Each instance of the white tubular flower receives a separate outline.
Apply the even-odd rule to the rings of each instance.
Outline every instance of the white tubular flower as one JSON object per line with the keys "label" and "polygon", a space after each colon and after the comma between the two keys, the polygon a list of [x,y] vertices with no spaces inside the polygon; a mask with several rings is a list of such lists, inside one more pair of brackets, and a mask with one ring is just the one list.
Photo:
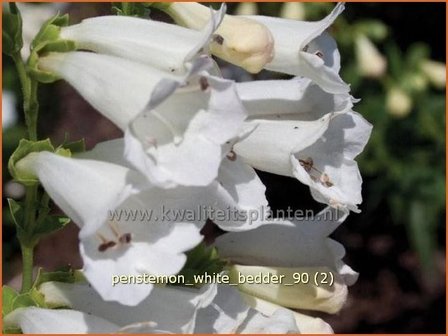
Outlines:
{"label": "white tubular flower", "polygon": [[349,111],[353,105],[352,99],[348,94],[334,95],[325,92],[318,86],[307,79],[257,81],[237,84],[238,93],[248,113],[248,119],[246,123],[255,127],[254,131],[234,145],[234,151],[239,155],[249,164],[257,169],[280,175],[293,176],[293,168],[290,161],[290,156],[309,146],[322,136],[329,126],[331,118],[336,114]]}
{"label": "white tubular flower", "polygon": [[[339,311],[345,302],[347,294],[347,286],[351,285],[357,280],[357,274],[350,267],[343,263],[342,259],[345,253],[344,246],[327,237],[347,218],[347,212],[328,207],[312,219],[301,221],[277,221],[262,226],[254,230],[237,233],[228,233],[217,238],[215,243],[221,256],[230,260],[235,266],[232,276],[236,281],[240,290],[250,295],[287,307],[317,310],[333,313]],[[261,277],[270,276],[270,281],[262,280],[263,284],[250,282],[250,274],[254,282],[256,274]],[[315,275],[322,276],[316,284]],[[326,276],[326,280],[333,280],[326,283],[321,280]],[[299,279],[294,273],[301,275],[306,274]],[[280,281],[280,275],[285,275],[284,280]],[[276,274],[277,280],[273,280]],[[308,281],[304,278],[308,276]]]}
{"label": "white tubular flower", "polygon": [[185,252],[196,246],[203,239],[199,232],[202,223],[198,218],[185,219],[176,215],[177,211],[193,208],[197,204],[205,203],[209,194],[208,190],[203,188],[182,188],[171,190],[160,189],[149,186],[144,177],[136,172],[125,167],[110,163],[92,160],[66,158],[47,152],[31,153],[15,165],[18,169],[38,177],[45,189],[58,206],[81,228],[80,237],[80,250],[84,263],[84,273],[89,281],[105,300],[117,301],[127,305],[137,305],[152,291],[153,285],[119,285],[114,287],[112,280],[113,275],[140,275],[145,273],[157,276],[177,274],[186,262]]}
{"label": "white tubular flower", "polygon": [[382,77],[385,73],[387,66],[387,61],[385,58],[378,50],[371,40],[364,35],[361,34],[356,37],[355,43],[357,63],[360,74],[367,77],[378,78]]}
{"label": "white tubular flower", "polygon": [[363,150],[371,134],[372,125],[356,112],[348,112],[335,116],[332,120],[329,127],[319,140],[290,157],[294,176],[303,183],[309,186],[314,200],[339,208],[340,207],[349,209],[355,212],[359,212],[357,205],[362,202],[361,188],[362,180],[357,163],[355,159]]}
{"label": "white tubular flower", "polygon": [[68,307],[74,310],[59,309],[53,310],[38,308],[28,308],[16,310],[5,318],[7,325],[20,327],[24,333],[171,333],[193,333],[196,323],[196,316],[198,311],[210,304],[216,293],[216,285],[210,285],[204,286],[199,290],[191,288],[166,286],[167,287],[156,287],[149,296],[137,306],[131,307],[111,302],[106,302],[89,286],[85,284],[72,284],[53,282],[41,284],[40,291],[44,296],[46,304],[55,307]]}
{"label": "white tubular flower", "polygon": [[286,2],[282,4],[282,5],[280,13],[280,17],[285,18],[283,19],[300,20],[304,20],[306,16],[306,11],[305,4],[301,2]]}
{"label": "white tubular flower", "polygon": [[430,60],[426,60],[422,62],[421,67],[422,72],[426,75],[429,80],[436,88],[440,89],[445,88],[446,84],[446,64],[444,63]]}
{"label": "white tubular flower", "polygon": [[99,53],[113,55],[153,66],[172,73],[186,73],[188,63],[192,61],[200,52],[206,52],[208,43],[213,33],[220,23],[224,15],[226,8],[224,4],[220,10],[214,13],[209,21],[200,32],[175,25],[161,22],[126,16],[102,16],[86,19],[78,24],[61,28],[60,37],[64,39],[75,41],[77,49],[91,50]]}
{"label": "white tubular flower", "polygon": [[[216,56],[236,65],[240,66],[250,72],[256,73],[262,70],[266,63],[272,60],[274,53],[274,42],[271,32],[262,24],[256,21],[246,17],[225,15],[221,24],[215,32],[214,38],[210,45],[210,51]],[[193,2],[174,2],[163,8],[174,20],[177,24],[201,31],[210,17],[210,9],[203,5]]]}
{"label": "white tubular flower", "polygon": [[238,135],[246,114],[236,92],[234,82],[207,75],[203,70],[211,66],[211,60],[207,58],[200,58],[195,61],[187,74],[182,77],[166,73],[151,67],[112,56],[75,52],[61,55],[51,55],[40,59],[40,67],[47,71],[55,72],[75,87],[88,102],[125,132],[126,147],[125,156],[134,166],[154,183],[165,188],[173,187],[177,185],[192,186],[204,186],[209,184],[216,178],[222,156],[222,147],[225,143]]}
{"label": "white tubular flower", "polygon": [[[226,231],[242,231],[255,228],[263,223],[267,220],[268,210],[268,203],[265,196],[266,188],[257,175],[254,169],[245,163],[235,153],[230,153],[221,163],[217,179],[210,184],[207,188],[208,195],[206,200],[199,205],[206,210],[210,209],[207,214],[220,228]],[[125,146],[122,138],[108,141],[97,144],[93,150],[76,155],[77,157],[82,158],[99,160],[130,167],[130,163],[124,159],[123,155]]]}
{"label": "white tubular flower", "polygon": [[210,76],[200,76],[198,85],[190,90],[187,88],[185,92],[179,90],[171,96],[157,94],[161,91],[169,93],[172,82],[166,81],[161,82],[156,90],[157,95],[153,94],[148,105],[131,123],[125,134],[125,157],[141,172],[147,176],[152,182],[165,188],[173,187],[177,185],[192,186],[204,186],[210,184],[217,176],[226,143],[237,137],[247,116],[246,112],[237,94],[234,82]]}
{"label": "white tubular flower", "polygon": [[[54,73],[68,82],[97,110],[123,130],[127,128],[129,123],[145,108],[154,90],[162,79],[172,80],[174,82],[185,83],[185,77],[165,72],[159,69],[118,57],[87,52],[70,52],[66,53],[52,53],[39,59],[39,69],[47,72]],[[187,77],[212,65],[206,58],[202,58],[194,64]]]}
{"label": "white tubular flower", "polygon": [[356,205],[362,202],[361,189],[362,180],[354,158],[362,151],[369,138],[372,126],[358,114],[351,111],[354,99],[348,94],[330,94],[325,92],[318,86],[306,78],[281,81],[260,81],[248,83],[241,83],[237,85],[238,92],[248,113],[247,124],[256,126],[255,130],[234,145],[234,151],[250,165],[257,169],[280,175],[293,176],[310,187],[313,196],[317,201],[336,206],[344,206],[356,211]]}
{"label": "white tubular flower", "polygon": [[[299,332],[303,334],[330,334],[334,333],[334,332],[330,325],[321,319],[309,316],[292,310],[288,310],[278,305],[268,301],[260,299],[260,298],[246,294],[247,293],[240,292],[241,296],[247,304],[257,311],[266,316],[272,316],[277,310],[282,309],[287,311],[293,314],[297,327]],[[219,296],[219,290],[218,293]]]}
{"label": "white tubular flower", "polygon": [[251,308],[248,304],[243,301],[241,294],[237,289],[228,285],[217,285],[218,291],[211,304],[198,311],[196,327],[194,333],[199,334],[263,334],[274,333],[278,334],[297,333],[298,329],[294,317],[294,313],[281,307],[268,312],[264,311],[260,312]]}
{"label": "white tubular flower", "polygon": [[325,30],[332,24],[337,17],[344,9],[344,3],[339,3],[329,15],[321,21],[313,22],[303,22],[273,17],[257,16],[246,17],[258,21],[267,27],[271,32],[274,38],[274,59],[265,65],[265,69],[298,76],[303,76],[311,79],[318,84],[326,91],[332,93],[344,93],[349,91],[349,86],[339,77],[340,61],[340,55],[335,41]]}

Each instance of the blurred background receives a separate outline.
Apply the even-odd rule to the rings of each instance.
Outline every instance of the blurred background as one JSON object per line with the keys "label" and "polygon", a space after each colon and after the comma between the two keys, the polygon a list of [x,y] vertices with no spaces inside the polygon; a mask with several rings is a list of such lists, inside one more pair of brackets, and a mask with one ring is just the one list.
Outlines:
{"label": "blurred background", "polygon": [[[337,315],[320,315],[339,333],[445,333],[445,109],[445,3],[347,3],[345,11],[330,30],[337,41],[342,58],[342,78],[351,85],[353,97],[362,99],[354,108],[374,125],[371,139],[358,161],[364,179],[362,213],[352,215],[332,236],[347,248],[346,263],[361,274],[358,282],[349,289],[349,299],[345,308]],[[98,142],[121,136],[121,132],[111,123],[96,112],[65,82],[40,86],[39,138],[50,137],[54,144],[62,143],[67,136],[71,140],[84,138],[89,149]],[[25,132],[24,122],[20,105],[20,88],[12,62],[3,55],[3,168]],[[24,188],[13,181],[5,168],[3,174],[3,283],[20,287],[20,250],[5,198],[22,199]],[[114,13],[111,3],[21,5],[25,37],[30,41],[44,20],[58,11],[70,13],[70,23],[77,23],[83,18]],[[53,270],[69,264],[75,267],[82,267],[77,245],[77,228],[72,224],[40,242],[36,252],[36,265]],[[319,20],[332,10],[334,3],[229,3],[229,13],[270,15],[302,20]],[[267,196],[273,209],[321,209],[323,205],[315,203],[299,182],[292,183],[291,178],[259,173],[267,188]],[[266,71],[253,76],[229,64],[221,63],[224,76],[240,81],[256,79],[283,78]],[[153,10],[145,14],[157,19],[166,20],[165,15]]]}

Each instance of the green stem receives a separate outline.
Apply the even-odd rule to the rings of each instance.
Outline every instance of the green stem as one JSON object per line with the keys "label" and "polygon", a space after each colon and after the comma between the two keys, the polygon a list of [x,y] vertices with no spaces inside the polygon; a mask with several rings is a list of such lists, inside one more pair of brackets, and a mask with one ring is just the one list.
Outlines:
{"label": "green stem", "polygon": [[[21,247],[23,264],[22,277],[22,286],[21,293],[26,292],[31,289],[33,281],[33,250],[36,243],[32,238],[36,222],[37,186],[31,186],[26,188],[25,205],[25,216],[23,225],[26,235],[21,239],[20,243]],[[29,139],[33,141],[37,141],[37,132],[38,102],[37,96],[38,82],[30,78],[27,73],[25,65],[19,53],[15,53],[12,57],[16,66],[23,93],[23,105],[26,125]]]}
{"label": "green stem", "polygon": [[22,280],[22,284],[21,293],[23,293],[27,292],[32,288],[33,282],[33,261],[34,247],[29,247],[22,244],[21,246],[22,254],[23,273]]}

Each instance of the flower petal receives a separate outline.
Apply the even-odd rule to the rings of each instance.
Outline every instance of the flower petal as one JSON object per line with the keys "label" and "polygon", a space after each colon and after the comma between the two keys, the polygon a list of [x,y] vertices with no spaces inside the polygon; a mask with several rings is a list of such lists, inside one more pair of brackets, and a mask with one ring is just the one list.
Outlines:
{"label": "flower petal", "polygon": [[[222,147],[225,143],[238,135],[243,122],[246,117],[246,113],[237,95],[233,82],[210,76],[200,78],[199,82],[206,83],[207,87],[203,92],[204,87],[175,93],[161,102],[150,101],[147,108],[133,121],[125,133],[125,156],[137,169],[148,177],[152,182],[161,187],[168,188],[178,185],[191,186],[204,186],[210,184],[217,176],[222,156]],[[169,85],[168,81],[158,86]]]}
{"label": "flower petal", "polygon": [[329,15],[321,21],[313,22],[303,22],[279,18],[260,16],[248,16],[253,19],[265,25],[271,32],[274,38],[274,46],[275,54],[273,60],[265,66],[266,69],[285,73],[298,76],[304,76],[310,78],[322,87],[325,91],[333,93],[343,93],[349,91],[349,86],[338,76],[340,58],[336,44],[332,38],[324,32],[344,9],[344,3],[339,3]]}
{"label": "flower petal", "polygon": [[[164,22],[150,20],[126,16],[102,16],[86,19],[76,25],[63,27],[60,34],[61,38],[75,41],[79,49],[90,50],[103,54],[112,55],[153,66],[170,73],[185,73],[187,65],[205,46],[220,23],[225,13],[225,5],[218,11],[214,12],[208,23],[200,32]],[[166,43],[169,39],[170,43]]]}
{"label": "flower petal", "polygon": [[[358,211],[356,206],[362,202],[361,189],[362,180],[355,158],[363,149],[369,139],[372,127],[363,117],[353,111],[343,114],[337,115],[330,123],[329,127],[319,140],[313,144],[295,153],[291,158],[294,176],[302,182],[310,187],[313,198],[320,202],[336,206],[346,207],[353,211]],[[302,160],[312,162],[312,169],[307,169]]]}
{"label": "flower petal", "polygon": [[18,309],[5,317],[5,324],[18,326],[24,334],[76,334],[99,333],[113,333],[117,332],[119,328],[117,325],[102,318],[74,310],[59,309],[57,310],[32,307]]}

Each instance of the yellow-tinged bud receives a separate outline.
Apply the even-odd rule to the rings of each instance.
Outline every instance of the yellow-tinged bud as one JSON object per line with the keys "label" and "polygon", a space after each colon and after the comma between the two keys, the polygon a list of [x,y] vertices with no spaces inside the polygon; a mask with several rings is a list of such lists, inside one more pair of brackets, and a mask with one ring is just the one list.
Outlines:
{"label": "yellow-tinged bud", "polygon": [[405,92],[401,89],[397,87],[392,87],[387,94],[386,102],[386,106],[389,113],[396,117],[402,118],[406,116],[410,113],[412,106],[412,100],[410,96]]}
{"label": "yellow-tinged bud", "polygon": [[376,47],[367,37],[363,35],[359,35],[356,39],[356,56],[357,60],[358,68],[361,74],[367,77],[378,78],[384,75],[387,66],[387,62],[384,56],[380,53]]}
{"label": "yellow-tinged bud", "polygon": [[437,88],[443,89],[446,85],[446,67],[445,63],[428,60],[423,62],[421,68],[423,72],[427,77],[430,82]]}
{"label": "yellow-tinged bud", "polygon": [[335,313],[339,311],[346,301],[348,290],[341,276],[327,267],[309,267],[293,268],[252,266],[234,265],[229,274],[231,283],[237,283],[239,290],[245,293],[274,303],[282,306],[291,308],[315,310],[331,313]]}
{"label": "yellow-tinged bud", "polygon": [[[274,42],[272,34],[266,26],[252,19],[237,16],[225,15],[221,24],[215,32],[214,37],[210,45],[210,49],[211,53],[233,64],[240,66],[253,74],[262,70],[264,65],[272,61],[274,54]],[[175,22],[183,26],[197,30],[202,29],[210,18],[211,13],[208,7],[195,3],[172,3],[165,11],[173,18]]]}
{"label": "yellow-tinged bud", "polygon": [[287,19],[298,20],[305,20],[306,11],[305,10],[305,5],[301,2],[285,2],[282,6],[280,13],[280,17]]}
{"label": "yellow-tinged bud", "polygon": [[257,15],[258,13],[257,3],[251,2],[240,2],[236,8],[235,13],[237,15]]}

